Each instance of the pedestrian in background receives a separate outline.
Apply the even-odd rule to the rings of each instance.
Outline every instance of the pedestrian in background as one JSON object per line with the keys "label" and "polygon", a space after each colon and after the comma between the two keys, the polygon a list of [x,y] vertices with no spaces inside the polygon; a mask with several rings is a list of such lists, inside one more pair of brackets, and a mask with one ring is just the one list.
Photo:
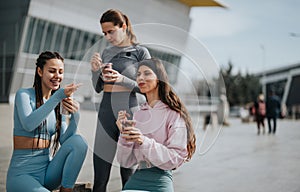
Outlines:
{"label": "pedestrian in background", "polygon": [[190,117],[185,107],[178,96],[172,90],[168,81],[167,74],[160,60],[154,59],[147,59],[139,63],[136,80],[141,92],[146,95],[147,102],[141,106],[140,110],[135,111],[131,125],[125,125],[130,121],[126,119],[130,116],[124,111],[120,111],[117,122],[118,127],[121,133],[118,143],[118,149],[117,158],[121,165],[125,167],[131,167],[138,164],[138,168],[125,185],[124,190],[133,190],[171,192],[174,191],[173,187],[172,170],[176,169],[186,161],[190,160],[195,151],[195,136]]}
{"label": "pedestrian in background", "polygon": [[[206,127],[212,123],[211,120],[211,118],[212,120],[211,115],[212,117],[211,112],[209,112],[205,114],[204,117],[203,129],[204,131],[208,128]],[[209,101],[209,105],[211,105],[211,93],[209,89],[207,93],[207,98]]]}
{"label": "pedestrian in background", "polygon": [[[87,143],[80,135],[76,134],[77,127],[79,119],[79,103],[74,100],[71,96],[77,89],[79,85],[73,84],[68,85],[64,88],[59,88],[64,75],[64,67],[63,58],[56,52],[51,52],[47,51],[40,54],[37,60],[33,88],[21,88],[16,92],[14,110],[13,153],[8,170],[6,187],[8,192],[29,192],[38,191],[49,192],[60,186],[60,192],[71,192],[79,173],[86,155],[87,149]],[[67,116],[60,114],[60,105],[71,114],[67,124]],[[52,135],[54,139],[51,145]],[[50,149],[52,145],[52,155]]]}
{"label": "pedestrian in background", "polygon": [[266,114],[266,105],[264,100],[264,96],[265,95],[261,94],[257,97],[257,99],[254,103],[254,110],[253,112],[255,116],[255,118],[257,125],[257,133],[259,136],[260,132],[261,127],[263,130],[263,135],[265,132],[265,124],[264,122]]}
{"label": "pedestrian in background", "polygon": [[[112,163],[115,155],[119,134],[119,130],[116,125],[117,112],[124,109],[129,115],[137,108],[138,104],[136,93],[139,91],[135,80],[136,71],[138,62],[144,59],[150,58],[150,54],[146,48],[138,44],[130,22],[127,16],[120,11],[111,9],[105,12],[101,17],[100,22],[103,34],[110,44],[103,52],[101,58],[99,53],[94,54],[91,61],[93,86],[98,94],[103,91],[103,95],[98,113],[98,119],[94,147],[93,161],[94,165],[94,181],[93,192],[105,192],[109,180]],[[133,170],[130,168],[124,168],[120,167],[120,173],[123,186],[132,174]]]}
{"label": "pedestrian in background", "polygon": [[269,95],[266,102],[266,114],[268,122],[269,134],[271,133],[275,134],[276,132],[277,124],[277,120],[280,115],[281,111],[281,103],[280,98],[276,95],[274,91],[270,91]]}

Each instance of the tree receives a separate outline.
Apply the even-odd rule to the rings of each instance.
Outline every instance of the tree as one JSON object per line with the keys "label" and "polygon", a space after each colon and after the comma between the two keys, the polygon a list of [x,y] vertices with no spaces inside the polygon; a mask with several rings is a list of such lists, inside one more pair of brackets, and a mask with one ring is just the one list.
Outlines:
{"label": "tree", "polygon": [[259,81],[259,78],[253,75],[246,73],[246,75],[244,75],[240,72],[239,71],[236,75],[232,74],[233,65],[231,61],[229,61],[227,68],[225,68],[221,69],[221,74],[223,77],[226,89],[226,93],[228,101],[231,107],[232,106],[240,106],[245,105],[250,102],[253,102],[261,91],[261,85]]}

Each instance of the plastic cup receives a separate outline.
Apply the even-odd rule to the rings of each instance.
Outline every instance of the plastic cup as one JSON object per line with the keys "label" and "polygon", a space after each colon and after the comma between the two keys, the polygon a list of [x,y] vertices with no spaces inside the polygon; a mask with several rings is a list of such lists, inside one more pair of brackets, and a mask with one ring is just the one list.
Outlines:
{"label": "plastic cup", "polygon": [[[110,72],[106,70],[108,69],[112,69],[112,63],[106,63],[102,71],[103,76],[105,74],[109,74]],[[111,80],[109,78],[105,78],[104,76],[104,80]]]}
{"label": "plastic cup", "polygon": [[63,107],[63,103],[61,100],[60,105],[60,114],[63,115],[70,115],[70,112],[68,110]]}

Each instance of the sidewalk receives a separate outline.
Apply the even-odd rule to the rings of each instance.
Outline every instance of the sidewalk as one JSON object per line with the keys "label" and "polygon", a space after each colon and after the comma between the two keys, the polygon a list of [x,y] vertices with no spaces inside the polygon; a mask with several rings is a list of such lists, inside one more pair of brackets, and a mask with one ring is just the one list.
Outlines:
{"label": "sidewalk", "polygon": [[[274,135],[265,134],[257,136],[256,131],[256,126],[254,123],[244,124],[238,119],[230,119],[230,126],[222,128],[220,132],[218,128],[208,128],[206,134],[202,129],[202,121],[197,119],[195,122],[200,126],[196,127],[197,137],[197,151],[192,160],[184,165],[174,172],[174,186],[176,192],[185,192],[189,191],[194,192],[202,191],[209,192],[257,192],[261,191],[266,192],[277,192],[300,191],[300,185],[298,181],[300,177],[300,154],[299,150],[300,142],[300,121],[286,120],[278,120],[278,132]],[[13,106],[6,104],[0,104],[0,126],[1,131],[0,138],[0,192],[5,191],[6,173],[12,151]],[[81,110],[81,119],[79,125],[79,132],[87,139],[90,148],[82,169],[77,182],[93,182],[92,149],[97,117],[96,112],[91,111]],[[114,164],[108,188],[108,192],[116,192],[120,191],[121,186],[117,163]]]}

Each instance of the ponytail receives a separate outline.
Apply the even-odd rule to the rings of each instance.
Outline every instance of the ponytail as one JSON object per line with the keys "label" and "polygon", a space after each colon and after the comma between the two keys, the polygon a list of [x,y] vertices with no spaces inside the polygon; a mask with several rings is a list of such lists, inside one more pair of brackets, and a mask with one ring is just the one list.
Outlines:
{"label": "ponytail", "polygon": [[126,15],[123,14],[123,18],[124,17],[127,28],[126,30],[127,34],[127,35],[129,38],[131,43],[135,45],[137,44],[136,36],[133,31],[131,23],[129,19]]}

